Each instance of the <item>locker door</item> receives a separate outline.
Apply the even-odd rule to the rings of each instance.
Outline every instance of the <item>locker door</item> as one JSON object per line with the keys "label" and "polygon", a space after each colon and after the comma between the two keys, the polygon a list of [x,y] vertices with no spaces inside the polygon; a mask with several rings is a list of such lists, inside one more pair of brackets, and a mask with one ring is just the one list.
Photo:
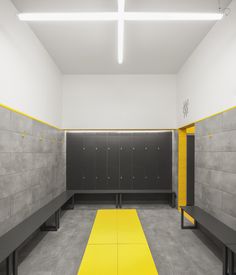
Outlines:
{"label": "locker door", "polygon": [[158,163],[159,171],[158,169],[159,184],[159,188],[162,189],[171,189],[172,187],[172,134],[171,132],[168,132],[164,133],[159,133],[158,136],[158,142],[159,150],[158,159]]}
{"label": "locker door", "polygon": [[132,148],[133,152],[133,183],[134,189],[146,189],[147,184],[146,171],[145,151],[145,134],[139,133],[134,133],[133,136],[133,144]]}
{"label": "locker door", "polygon": [[147,183],[147,188],[150,189],[158,189],[158,146],[156,146],[157,144],[157,133],[147,133],[146,136],[145,154],[146,164],[146,173],[148,178]]}
{"label": "locker door", "polygon": [[67,177],[67,188],[70,190],[82,189],[82,181],[81,181],[83,173],[83,160],[82,156],[83,140],[83,135],[78,133],[67,133],[67,152],[66,156],[67,160],[67,167],[66,171]]}
{"label": "locker door", "polygon": [[120,135],[120,143],[119,147],[120,163],[120,182],[120,189],[133,189],[133,183],[132,179],[133,171],[132,162],[133,158],[132,149],[132,134],[122,133]]}
{"label": "locker door", "polygon": [[96,189],[99,190],[107,189],[107,185],[106,181],[107,173],[107,134],[99,133],[97,133],[96,136],[95,158],[96,162],[96,173],[95,177],[96,183]]}
{"label": "locker door", "polygon": [[90,133],[88,134],[84,134],[83,137],[83,144],[82,153],[81,157],[83,158],[83,173],[81,181],[82,183],[83,188],[81,189],[90,190],[95,189],[95,164],[96,166],[95,159],[95,152],[94,148],[95,142],[95,135],[94,133]]}
{"label": "locker door", "polygon": [[119,189],[119,135],[117,134],[109,133],[107,136],[107,189],[112,190]]}

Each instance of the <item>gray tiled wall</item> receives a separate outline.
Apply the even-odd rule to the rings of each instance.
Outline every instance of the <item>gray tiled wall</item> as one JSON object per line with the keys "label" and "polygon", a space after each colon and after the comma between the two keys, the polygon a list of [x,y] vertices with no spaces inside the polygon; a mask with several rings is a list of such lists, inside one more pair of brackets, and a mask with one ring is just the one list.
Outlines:
{"label": "gray tiled wall", "polygon": [[176,194],[176,205],[177,207],[178,197],[178,132],[179,131],[175,130],[172,135],[172,184],[173,190]]}
{"label": "gray tiled wall", "polygon": [[58,195],[66,189],[66,179],[65,181],[66,172],[65,157],[66,159],[65,138],[64,132],[58,130],[19,114],[12,112],[0,106],[0,236],[42,206]]}
{"label": "gray tiled wall", "polygon": [[197,123],[196,127],[195,154],[196,169],[195,170],[195,198],[196,204],[210,212],[222,221],[231,227],[236,230],[236,109],[234,109],[229,111]]}

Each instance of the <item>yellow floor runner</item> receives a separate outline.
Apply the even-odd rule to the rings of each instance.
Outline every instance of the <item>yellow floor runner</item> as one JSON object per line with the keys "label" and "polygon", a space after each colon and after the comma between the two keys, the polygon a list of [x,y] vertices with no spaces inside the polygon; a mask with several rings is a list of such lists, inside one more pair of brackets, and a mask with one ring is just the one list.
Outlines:
{"label": "yellow floor runner", "polygon": [[95,220],[89,239],[78,273],[78,275],[154,275],[158,275],[151,253],[136,210],[130,209],[132,210],[98,210]]}

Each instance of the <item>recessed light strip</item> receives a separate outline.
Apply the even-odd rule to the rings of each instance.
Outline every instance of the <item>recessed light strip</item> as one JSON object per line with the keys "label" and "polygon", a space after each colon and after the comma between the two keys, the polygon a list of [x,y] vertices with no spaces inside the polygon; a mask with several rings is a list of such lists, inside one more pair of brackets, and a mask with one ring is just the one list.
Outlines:
{"label": "recessed light strip", "polygon": [[118,63],[121,64],[123,63],[123,59],[124,45],[124,16],[125,4],[125,0],[118,0]]}
{"label": "recessed light strip", "polygon": [[[17,15],[21,21],[116,21],[120,19],[120,12],[81,12],[77,13],[21,13]],[[123,12],[123,19],[126,21],[214,21],[221,20],[225,14],[222,13],[176,13],[154,12]],[[121,4],[118,6],[124,6],[124,0],[120,0]]]}
{"label": "recessed light strip", "polygon": [[18,14],[19,19],[22,21],[116,21],[118,20],[118,16],[117,12],[80,12],[78,13],[22,13]]}
{"label": "recessed light strip", "polygon": [[220,20],[224,17],[222,13],[178,13],[152,12],[125,12],[125,20],[128,21],[215,21]]}

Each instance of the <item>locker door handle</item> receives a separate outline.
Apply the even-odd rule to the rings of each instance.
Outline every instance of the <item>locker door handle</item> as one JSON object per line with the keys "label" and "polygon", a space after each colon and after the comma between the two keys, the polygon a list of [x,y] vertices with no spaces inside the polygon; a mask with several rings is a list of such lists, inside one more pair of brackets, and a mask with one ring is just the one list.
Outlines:
{"label": "locker door handle", "polygon": [[120,180],[124,179],[122,178],[124,177],[120,176]]}

